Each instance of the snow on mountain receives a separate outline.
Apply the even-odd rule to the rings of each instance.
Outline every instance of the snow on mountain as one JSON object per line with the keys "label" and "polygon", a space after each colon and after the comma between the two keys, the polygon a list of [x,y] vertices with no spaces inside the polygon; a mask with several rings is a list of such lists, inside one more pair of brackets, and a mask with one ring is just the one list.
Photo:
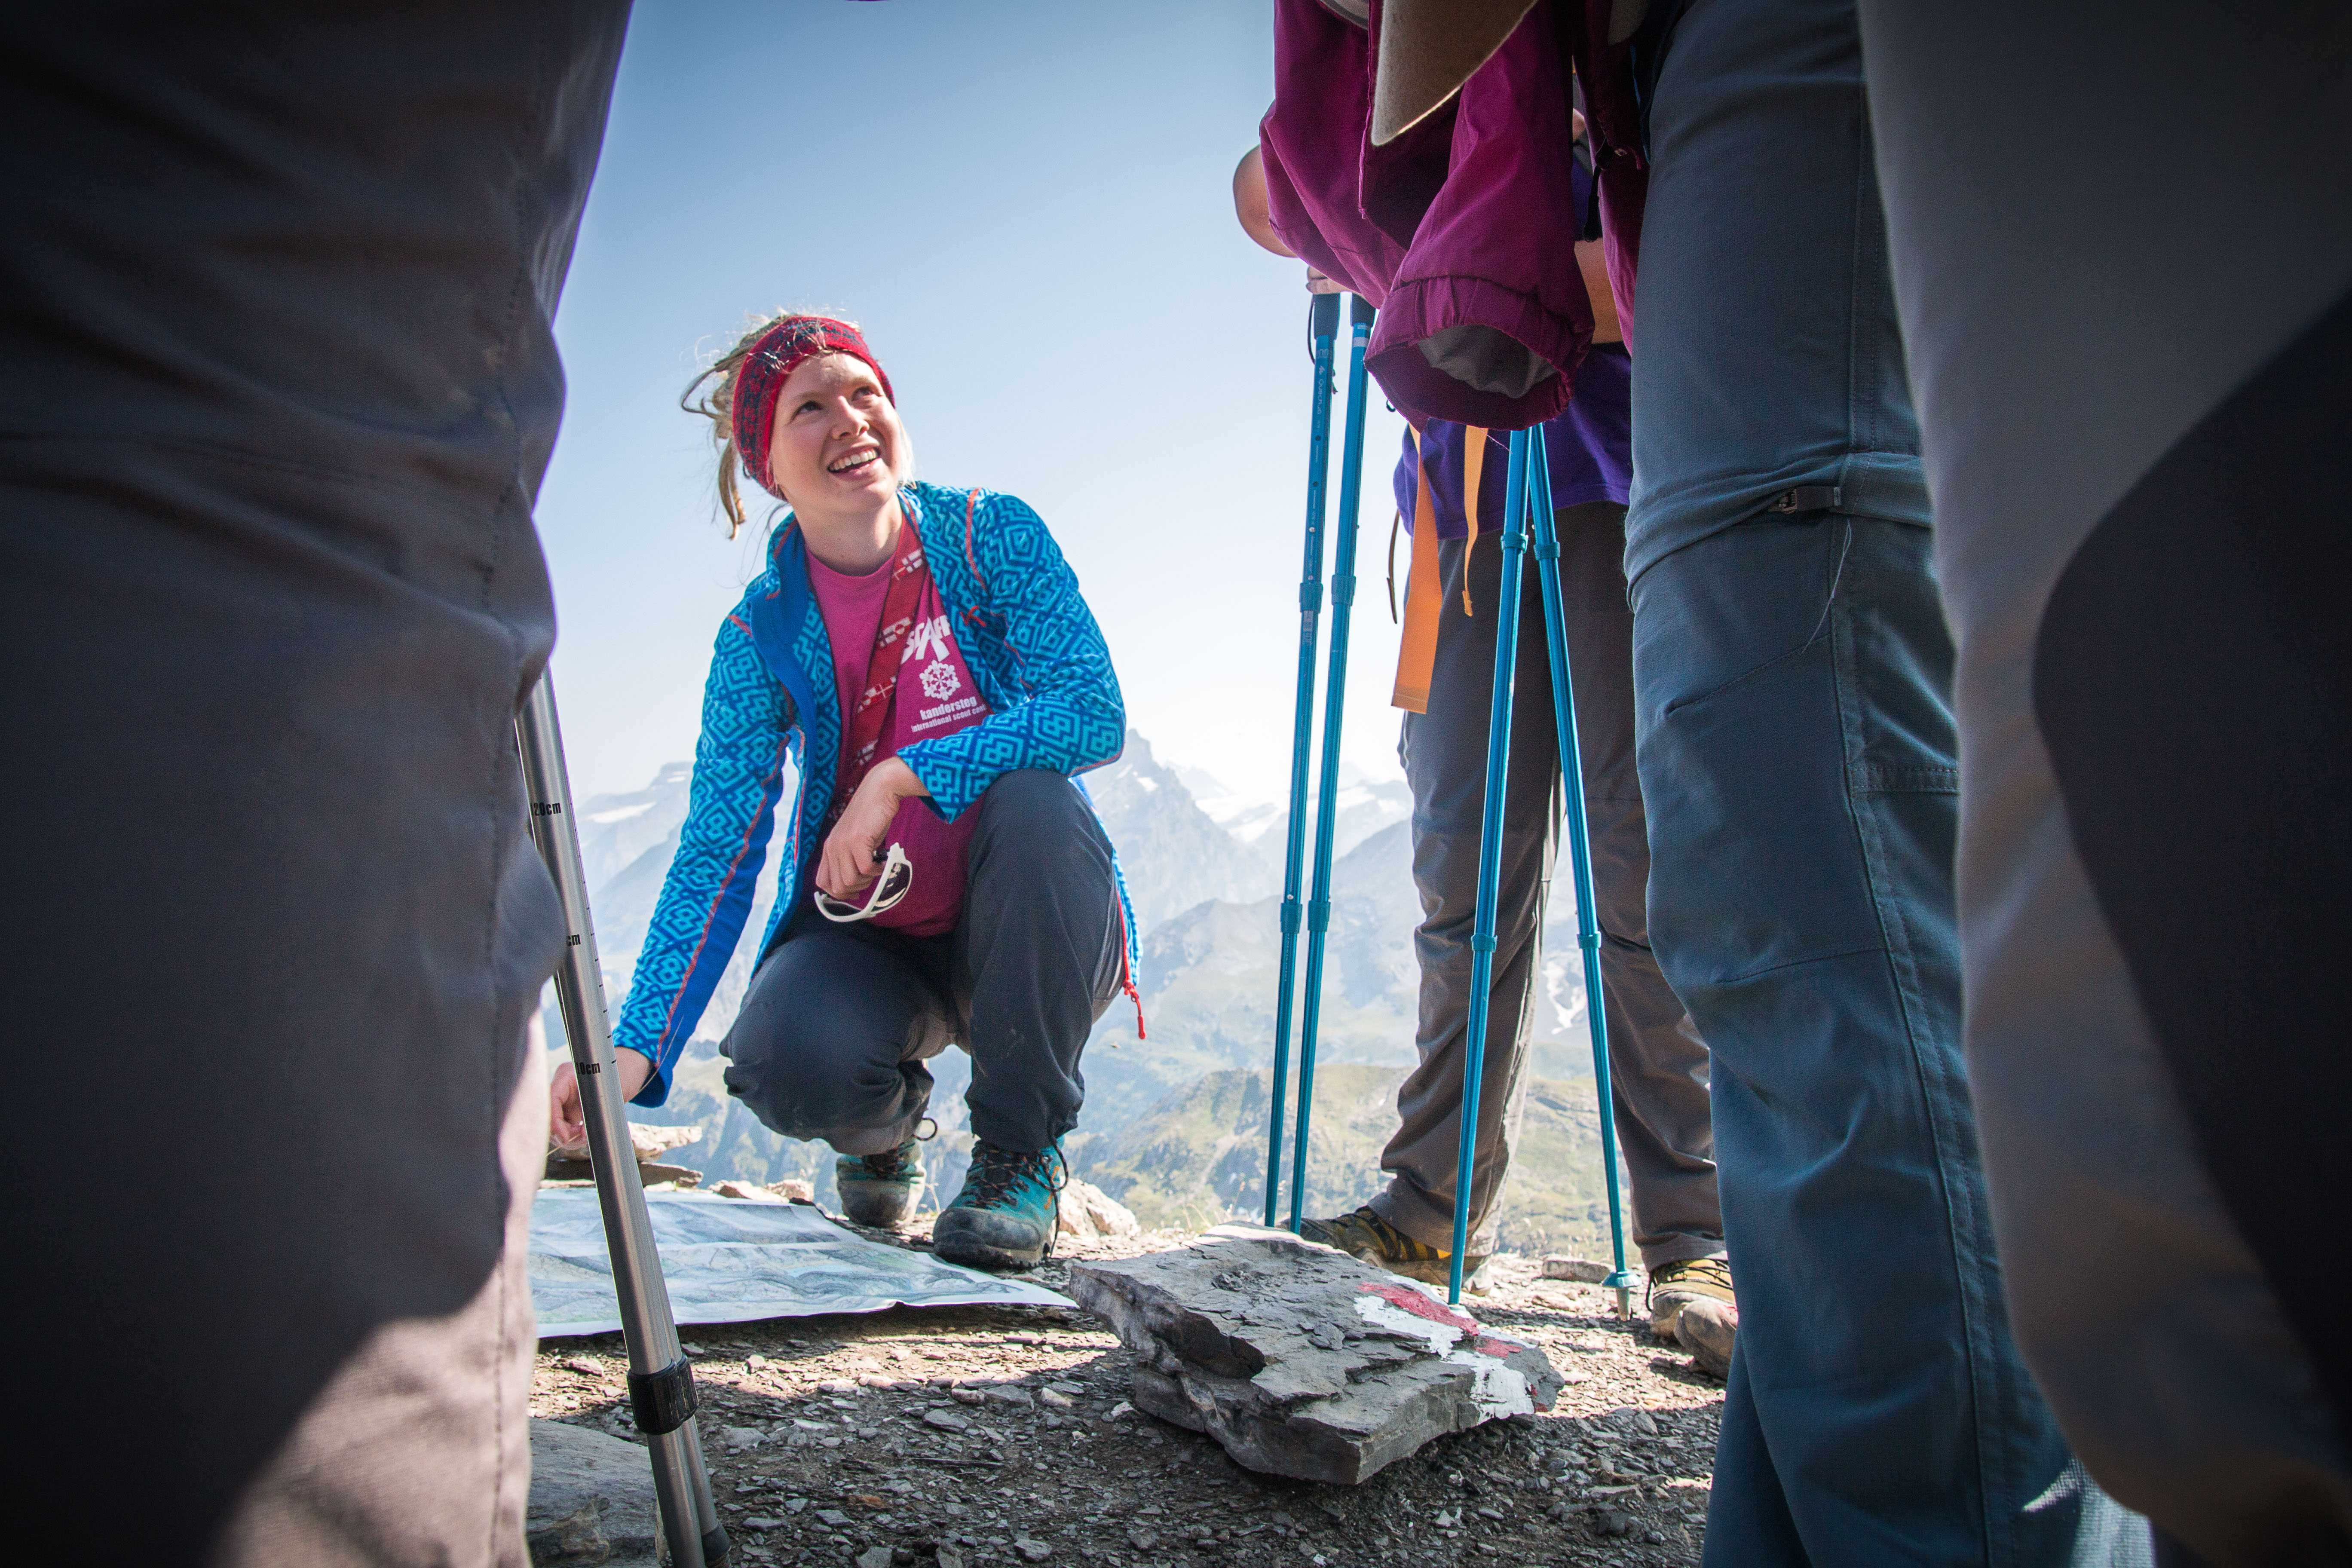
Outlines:
{"label": "snow on mountain", "polygon": [[[1376,833],[1411,817],[1412,803],[1409,786],[1401,779],[1374,781],[1347,763],[1342,766],[1334,827],[1334,856],[1342,857]],[[1234,799],[1216,803],[1224,812],[1220,822],[1237,838],[1245,843],[1279,882],[1284,872],[1290,817],[1286,799],[1244,802]],[[1311,853],[1321,790],[1319,778],[1309,781],[1302,864]]]}
{"label": "snow on mountain", "polygon": [[682,762],[665,764],[645,790],[592,797],[581,805],[579,826],[584,869],[593,889],[652,848],[675,837],[686,816],[690,765]]}

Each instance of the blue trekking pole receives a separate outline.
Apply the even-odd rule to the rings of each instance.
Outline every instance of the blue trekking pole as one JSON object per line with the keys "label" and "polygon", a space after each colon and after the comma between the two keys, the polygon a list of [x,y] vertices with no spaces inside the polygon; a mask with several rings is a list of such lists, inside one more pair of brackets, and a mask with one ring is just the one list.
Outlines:
{"label": "blue trekking pole", "polygon": [[1323,969],[1329,918],[1346,669],[1351,615],[1367,406],[1366,353],[1375,309],[1362,297],[1350,298],[1351,344],[1349,374],[1349,400],[1341,458],[1339,529],[1332,578],[1333,635],[1325,687],[1325,713],[1312,896],[1307,908],[1308,946],[1300,1038],[1296,1143],[1293,1160],[1289,1228],[1296,1234],[1302,1220]]}
{"label": "blue trekking pole", "polygon": [[1301,907],[1300,900],[1307,788],[1309,764],[1316,657],[1321,600],[1322,542],[1334,350],[1339,304],[1335,293],[1312,296],[1310,320],[1314,375],[1307,500],[1305,561],[1299,591],[1300,644],[1281,921],[1281,945],[1265,1199],[1265,1224],[1273,1227],[1276,1220],[1290,1029]]}
{"label": "blue trekking pole", "polygon": [[1603,1284],[1616,1291],[1619,1317],[1630,1316],[1630,1293],[1637,1279],[1627,1268],[1605,1014],[1588,826],[1559,564],[1559,552],[1552,513],[1545,432],[1540,426],[1528,432],[1528,500],[1544,610],[1578,912],[1578,931],[1601,1125],[1601,1152],[1611,1224],[1613,1271]]}
{"label": "blue trekking pole", "polygon": [[[1528,463],[1528,434],[1520,430],[1510,437],[1500,585],[1496,602],[1496,638],[1473,939],[1473,968],[1465,1046],[1455,1208],[1449,1275],[1449,1303],[1458,1305],[1462,1296],[1476,1143],[1477,1116],[1487,1028],[1495,950],[1500,862],[1524,551],[1527,543],[1524,515]],[[1465,506],[1475,509],[1478,498],[1466,495]]]}

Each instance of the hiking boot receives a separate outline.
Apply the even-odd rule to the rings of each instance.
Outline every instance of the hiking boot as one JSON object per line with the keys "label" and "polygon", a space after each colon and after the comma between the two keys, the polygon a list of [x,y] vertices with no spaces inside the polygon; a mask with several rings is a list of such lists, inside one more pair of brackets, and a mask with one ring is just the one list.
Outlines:
{"label": "hiking boot", "polygon": [[1028,1268],[1050,1253],[1058,1221],[1058,1194],[1068,1176],[1057,1142],[1043,1151],[1027,1152],[1006,1150],[982,1141],[975,1142],[964,1187],[933,1224],[934,1255],[951,1263],[995,1270]]}
{"label": "hiking boot", "polygon": [[[1330,1246],[1371,1265],[1421,1282],[1443,1286],[1450,1285],[1451,1254],[1407,1237],[1368,1205],[1332,1219],[1302,1221],[1299,1231],[1301,1237]],[[1489,1289],[1486,1275],[1487,1256],[1472,1254],[1465,1260],[1465,1289],[1483,1295]]]}
{"label": "hiking boot", "polygon": [[1682,1347],[1692,1353],[1696,1366],[1719,1379],[1727,1378],[1736,1341],[1738,1320],[1737,1307],[1710,1298],[1696,1298],[1685,1303],[1675,1318],[1675,1335]]}
{"label": "hiking boot", "polygon": [[893,1150],[865,1156],[842,1156],[836,1160],[835,1177],[844,1215],[856,1225],[881,1228],[897,1228],[912,1215],[926,1183],[917,1141],[909,1138]]}
{"label": "hiking boot", "polygon": [[1650,1274],[1646,1300],[1652,1335],[1670,1342],[1675,1340],[1675,1319],[1689,1302],[1706,1299],[1733,1307],[1736,1317],[1736,1299],[1727,1259],[1719,1256],[1675,1261],[1660,1266]]}

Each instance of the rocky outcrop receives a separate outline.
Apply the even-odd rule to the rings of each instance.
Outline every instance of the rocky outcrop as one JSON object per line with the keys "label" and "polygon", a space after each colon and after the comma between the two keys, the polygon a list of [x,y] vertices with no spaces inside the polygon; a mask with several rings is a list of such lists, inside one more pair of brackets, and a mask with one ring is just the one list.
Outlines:
{"label": "rocky outcrop", "polygon": [[1074,1262],[1070,1291],[1082,1305],[1106,1319],[1139,1360],[1131,1396],[1137,1407],[1176,1425],[1210,1435],[1239,1463],[1256,1471],[1328,1482],[1357,1484],[1440,1436],[1550,1407],[1564,1383],[1540,1350],[1483,1327],[1423,1288],[1289,1234],[1252,1226],[1219,1226],[1185,1247],[1114,1262]]}
{"label": "rocky outcrop", "polygon": [[1134,1214],[1095,1186],[1084,1181],[1071,1180],[1059,1194],[1058,1228],[1060,1234],[1077,1239],[1090,1239],[1139,1236],[1141,1227]]}

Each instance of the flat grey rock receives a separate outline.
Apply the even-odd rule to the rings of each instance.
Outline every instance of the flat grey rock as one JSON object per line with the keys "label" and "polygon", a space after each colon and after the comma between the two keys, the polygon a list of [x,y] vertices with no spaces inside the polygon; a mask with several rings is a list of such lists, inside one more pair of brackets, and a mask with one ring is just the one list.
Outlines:
{"label": "flat grey rock", "polygon": [[1340,1484],[1357,1484],[1441,1435],[1550,1407],[1563,1383],[1539,1349],[1487,1329],[1423,1287],[1286,1232],[1234,1224],[1219,1227],[1182,1248],[1123,1260],[1071,1264],[1071,1293],[1142,1357],[1131,1389],[1134,1405],[1160,1418],[1213,1436],[1239,1464],[1261,1472]]}
{"label": "flat grey rock", "polygon": [[603,1564],[614,1568],[654,1568],[660,1557],[660,1532],[649,1454],[646,1448],[590,1428],[534,1418],[530,1427],[532,1478],[527,1513],[527,1540],[532,1563],[545,1567]]}
{"label": "flat grey rock", "polygon": [[1597,1284],[1606,1280],[1612,1271],[1610,1265],[1564,1255],[1550,1255],[1541,1260],[1541,1277],[1548,1279],[1560,1279]]}

